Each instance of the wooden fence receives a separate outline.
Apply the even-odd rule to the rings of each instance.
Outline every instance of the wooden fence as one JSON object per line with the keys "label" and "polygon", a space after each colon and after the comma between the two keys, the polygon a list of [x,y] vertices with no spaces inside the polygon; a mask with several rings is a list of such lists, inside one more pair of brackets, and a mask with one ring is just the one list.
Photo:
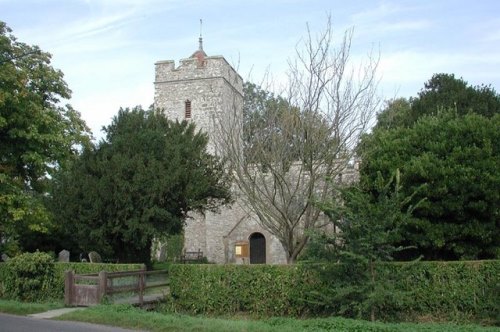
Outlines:
{"label": "wooden fence", "polygon": [[[113,295],[121,293],[127,296],[113,302],[137,304],[143,305],[143,304],[161,299],[165,294],[165,290],[168,285],[168,273],[166,270],[156,271],[148,271],[144,270],[117,272],[110,272],[102,271],[98,274],[86,274],[80,275],[70,271],[65,271],[65,306],[89,306],[99,304],[105,297],[111,300],[113,299]],[[155,288],[157,289],[163,287],[161,293],[146,295],[146,291]],[[128,293],[133,293],[129,297]]]}

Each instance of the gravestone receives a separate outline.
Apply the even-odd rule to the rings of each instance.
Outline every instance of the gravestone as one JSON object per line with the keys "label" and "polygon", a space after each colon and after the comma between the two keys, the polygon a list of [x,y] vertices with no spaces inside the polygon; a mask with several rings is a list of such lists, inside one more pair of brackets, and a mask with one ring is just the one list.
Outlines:
{"label": "gravestone", "polygon": [[9,259],[10,261],[10,258],[7,254],[3,253],[1,256],[2,261],[7,262]]}
{"label": "gravestone", "polygon": [[69,262],[70,258],[70,252],[67,250],[63,249],[63,250],[59,252],[58,257],[58,261],[61,262]]}
{"label": "gravestone", "polygon": [[158,256],[158,260],[159,262],[163,262],[166,261],[167,255],[167,245],[162,245],[160,249],[160,251]]}
{"label": "gravestone", "polygon": [[91,263],[102,263],[102,261],[101,257],[97,252],[93,251],[90,251],[88,255]]}

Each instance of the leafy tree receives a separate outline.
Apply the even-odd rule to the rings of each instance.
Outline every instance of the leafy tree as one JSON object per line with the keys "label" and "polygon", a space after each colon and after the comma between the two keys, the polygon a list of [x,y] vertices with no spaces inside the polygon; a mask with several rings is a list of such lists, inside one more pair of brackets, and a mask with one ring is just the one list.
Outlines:
{"label": "leafy tree", "polygon": [[461,78],[457,79],[453,74],[435,74],[424,86],[417,98],[412,100],[412,112],[415,119],[424,115],[434,114],[440,109],[454,108],[459,115],[463,115],[469,113],[475,113],[487,117],[491,117],[500,112],[500,95],[490,86],[485,85],[475,86],[471,86]]}
{"label": "leafy tree", "polygon": [[[395,253],[406,249],[398,245],[403,237],[402,228],[412,220],[412,213],[424,200],[415,203],[414,199],[420,188],[408,196],[402,189],[400,172],[397,168],[386,182],[379,172],[376,182],[377,195],[373,195],[357,186],[337,189],[339,195],[334,195],[330,199],[320,203],[320,207],[337,229],[332,233],[319,233],[314,237],[306,253],[306,259],[323,260],[338,262],[344,264],[349,271],[349,275],[337,276],[339,282],[332,289],[322,294],[316,294],[316,299],[325,302],[340,302],[339,314],[348,314],[362,318],[368,312],[371,320],[375,320],[377,311],[384,306],[391,305],[398,301],[400,294],[391,286],[390,278],[378,278],[376,271],[376,265],[385,261],[391,261]],[[322,273],[326,278],[331,278],[330,271]]]}
{"label": "leafy tree", "polygon": [[152,240],[157,235],[175,234],[181,232],[184,221],[190,211],[216,210],[218,206],[230,201],[229,181],[221,162],[206,152],[208,139],[206,135],[195,131],[195,126],[185,121],[180,123],[169,121],[161,112],[151,109],[145,111],[139,107],[132,109],[121,109],[110,125],[105,128],[106,138],[94,149],[87,149],[69,172],[61,174],[54,192],[54,214],[78,243],[78,249],[86,251],[97,250],[106,256],[118,258],[122,261],[141,261],[149,263]]}
{"label": "leafy tree", "polygon": [[[331,22],[329,19],[326,29],[317,36],[312,36],[311,31],[297,49],[295,58],[289,61],[288,81],[279,98],[258,87],[246,85],[246,118],[242,119],[238,112],[228,115],[232,119],[220,123],[219,128],[221,140],[234,176],[234,182],[242,193],[241,198],[247,209],[255,215],[262,227],[278,238],[286,253],[288,262],[293,264],[309,240],[309,231],[323,227],[326,223],[320,211],[313,203],[314,199],[324,199],[330,193],[325,178],[337,178],[345,169],[360,135],[366,130],[379,101],[375,92],[377,84],[375,72],[379,61],[371,56],[359,72],[359,77],[353,74],[349,57],[352,35],[352,30],[346,32],[343,39],[336,49],[333,43]],[[243,126],[243,132],[238,131]]]}
{"label": "leafy tree", "polygon": [[77,155],[79,146],[88,144],[90,140],[90,132],[78,113],[70,105],[60,106],[60,99],[68,99],[71,93],[63,79],[62,72],[53,68],[50,64],[51,55],[42,51],[37,47],[18,42],[5,23],[0,21],[0,220],[0,237],[3,242],[16,239],[20,231],[24,229],[40,232],[48,231],[51,219],[44,204],[44,200],[51,177],[58,168],[62,167]]}
{"label": "leafy tree", "polygon": [[405,174],[402,184],[407,195],[423,184],[427,185],[417,195],[428,198],[415,213],[415,219],[402,228],[403,239],[397,243],[404,246],[412,246],[416,248],[411,256],[400,254],[399,258],[409,258],[423,255],[425,259],[477,259],[498,257],[500,245],[500,213],[498,203],[500,196],[500,174],[498,166],[500,162],[500,113],[488,118],[479,114],[469,113],[460,116],[456,109],[441,110],[435,115],[422,116],[413,126],[388,129],[377,128],[372,134],[365,137],[360,149],[363,153],[363,160],[361,168],[361,181],[375,196],[378,191],[375,184],[379,173],[387,177],[398,168]]}
{"label": "leafy tree", "polygon": [[464,115],[470,113],[475,113],[489,118],[500,112],[500,96],[491,86],[487,85],[471,86],[461,78],[457,79],[453,74],[435,74],[428,82],[424,83],[424,88],[419,92],[417,97],[413,97],[409,99],[401,98],[389,101],[386,107],[377,117],[377,123],[374,129],[389,129],[397,127],[405,127],[412,126],[420,118],[427,115],[434,115],[443,109],[454,109],[458,115]]}
{"label": "leafy tree", "polygon": [[377,121],[375,129],[389,129],[400,126],[406,126],[410,125],[413,118],[410,114],[411,114],[411,103],[408,99],[404,98],[397,98],[399,99],[390,100],[386,102],[386,106],[384,110],[377,114]]}

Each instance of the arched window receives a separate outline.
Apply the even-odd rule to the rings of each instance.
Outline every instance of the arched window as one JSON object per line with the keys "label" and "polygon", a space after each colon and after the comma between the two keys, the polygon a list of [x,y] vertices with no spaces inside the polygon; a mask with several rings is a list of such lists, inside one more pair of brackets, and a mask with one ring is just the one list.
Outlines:
{"label": "arched window", "polygon": [[185,103],[185,119],[190,119],[192,114],[191,109],[192,111],[191,106],[191,102],[190,100],[186,100]]}

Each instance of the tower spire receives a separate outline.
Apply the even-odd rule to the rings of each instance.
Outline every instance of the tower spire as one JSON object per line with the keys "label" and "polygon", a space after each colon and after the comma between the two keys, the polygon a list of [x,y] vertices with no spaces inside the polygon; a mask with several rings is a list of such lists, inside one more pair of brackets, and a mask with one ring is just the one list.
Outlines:
{"label": "tower spire", "polygon": [[203,51],[203,47],[202,32],[202,20],[200,17],[200,27],[199,44],[199,50],[202,51]]}
{"label": "tower spire", "polygon": [[202,19],[200,19],[200,28],[199,41],[199,45],[198,50],[197,50],[192,54],[191,58],[197,58],[200,66],[203,66],[204,62],[204,58],[207,56],[203,49],[202,29]]}

